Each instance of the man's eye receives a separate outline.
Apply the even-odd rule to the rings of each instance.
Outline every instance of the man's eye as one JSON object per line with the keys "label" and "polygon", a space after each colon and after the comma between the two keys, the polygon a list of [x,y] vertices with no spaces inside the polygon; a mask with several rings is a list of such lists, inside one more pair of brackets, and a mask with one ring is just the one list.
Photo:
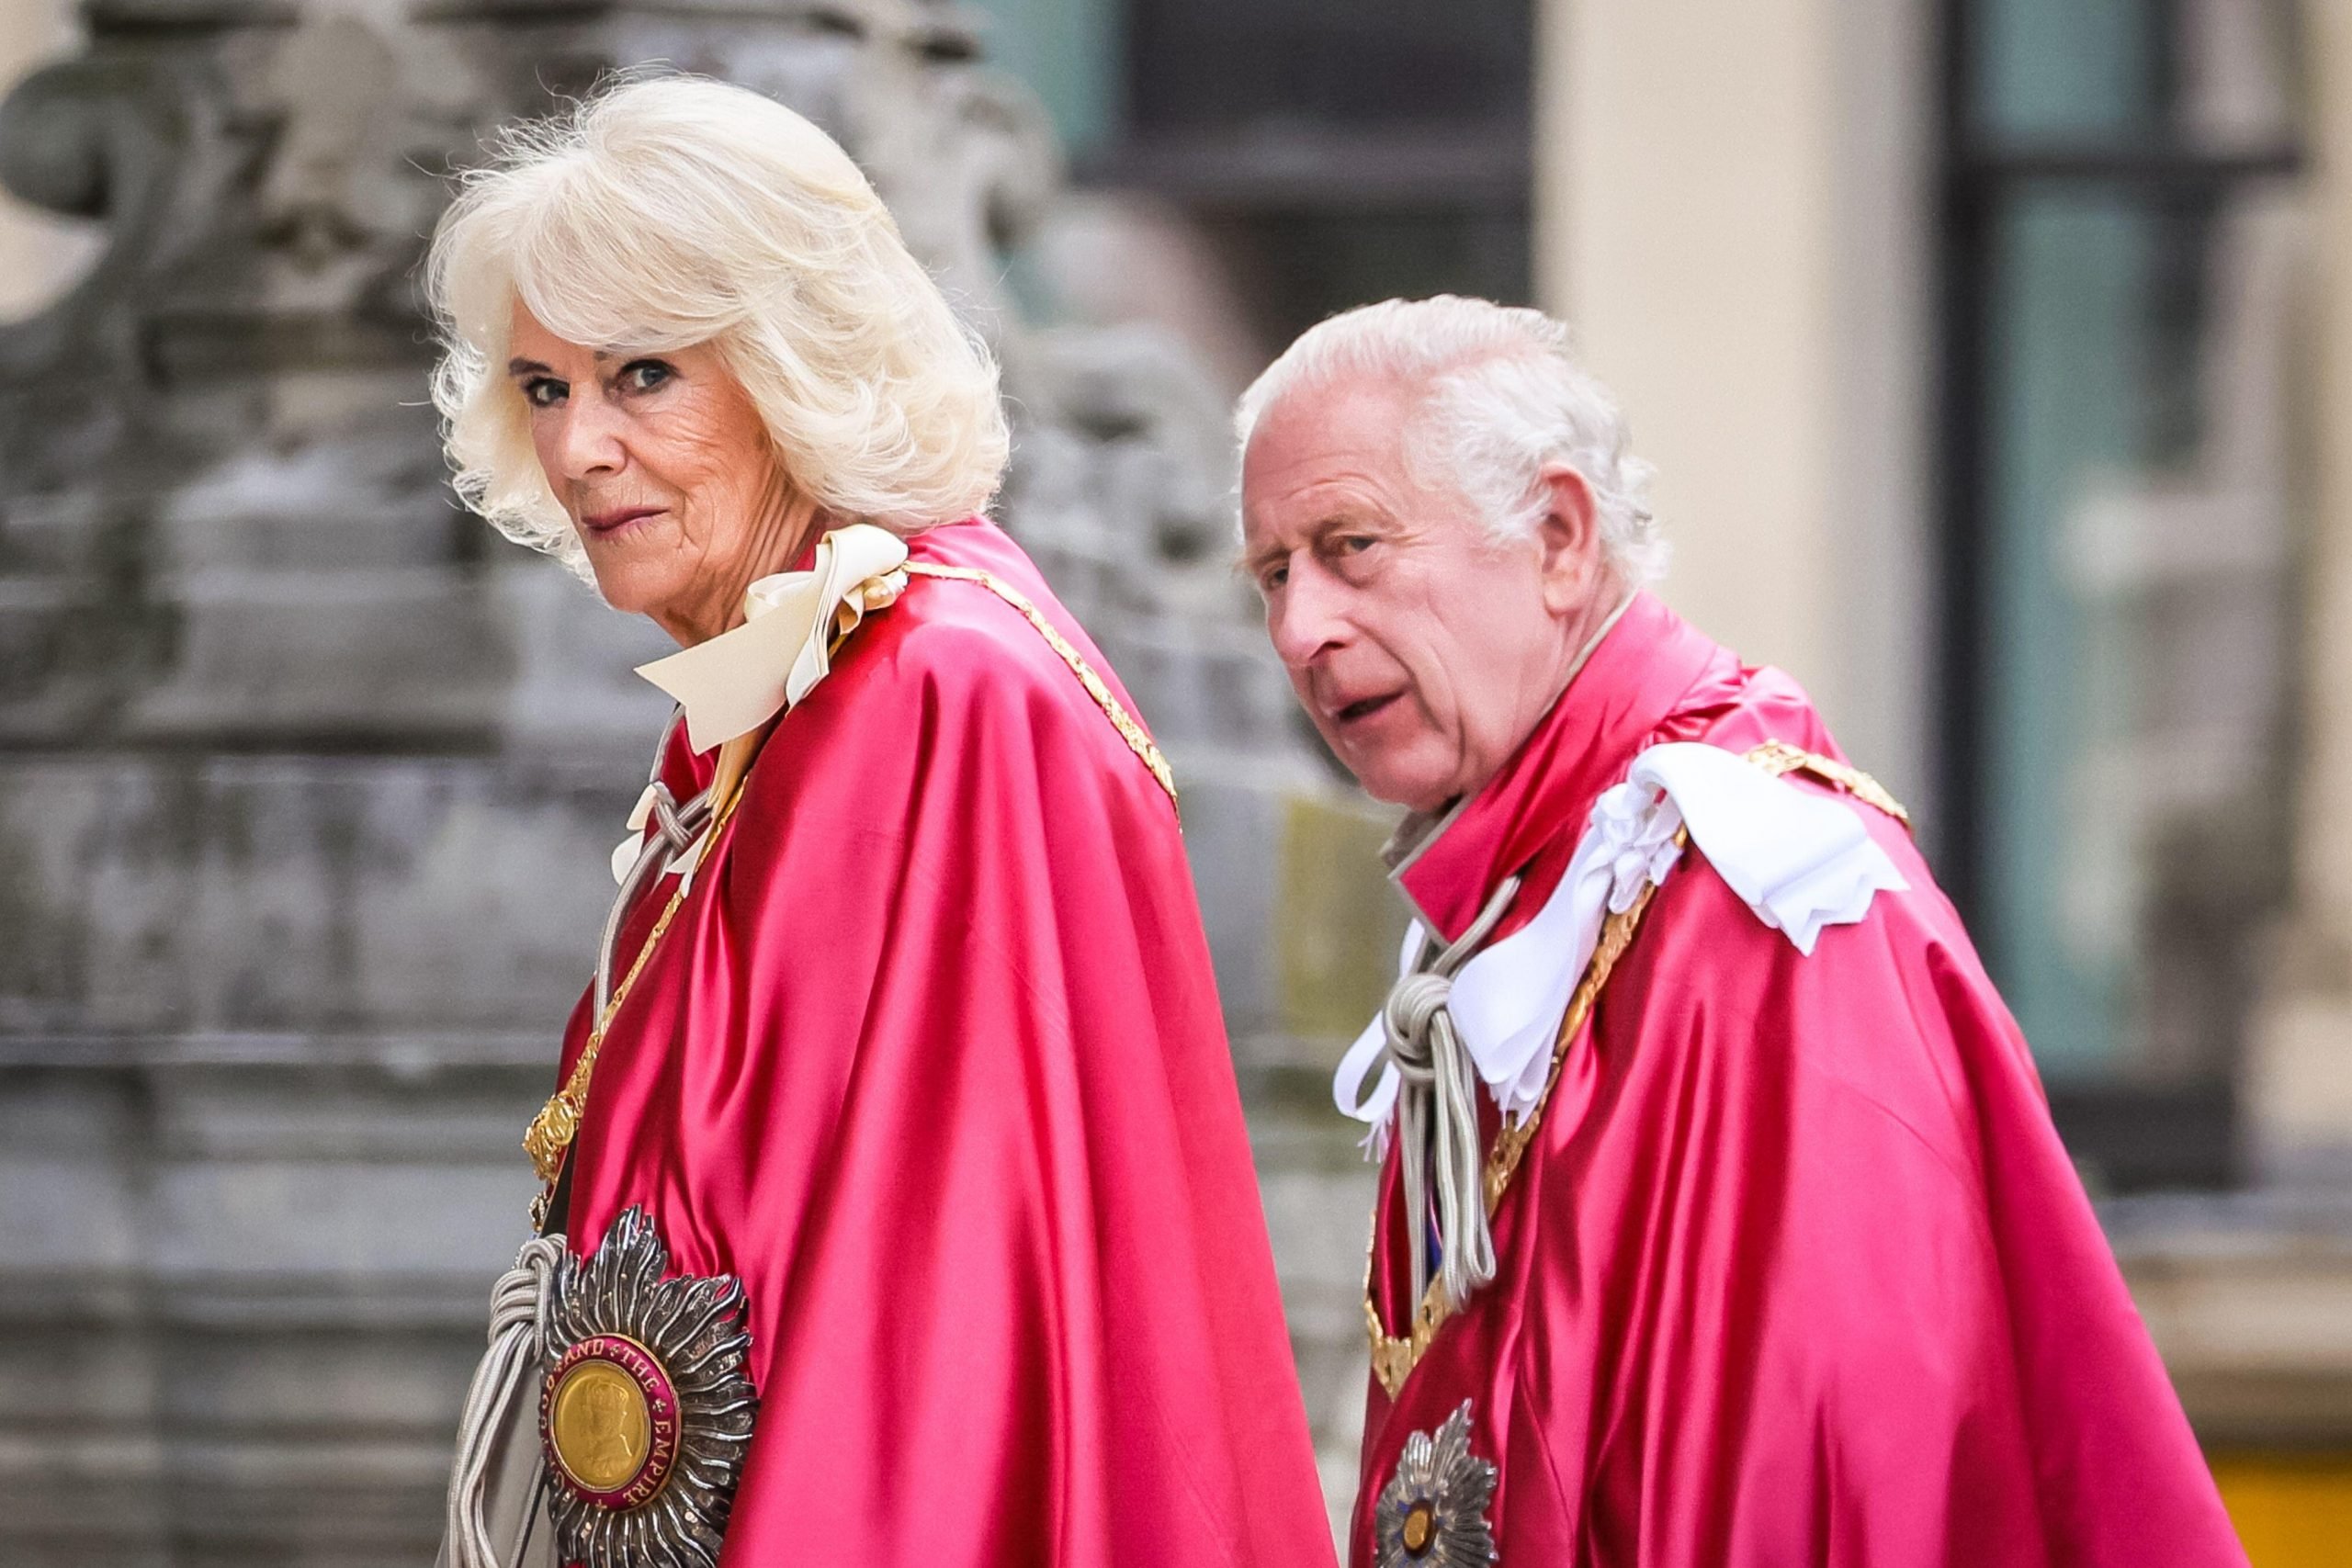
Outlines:
{"label": "man's eye", "polygon": [[569,392],[567,383],[550,378],[534,377],[524,382],[522,389],[526,401],[534,408],[548,408],[558,405]]}
{"label": "man's eye", "polygon": [[1334,554],[1345,556],[1359,555],[1372,547],[1377,541],[1371,536],[1339,536],[1332,540],[1330,547]]}
{"label": "man's eye", "polygon": [[1261,593],[1271,593],[1283,585],[1287,581],[1288,570],[1286,565],[1271,568],[1260,576],[1259,586]]}
{"label": "man's eye", "polygon": [[671,367],[658,360],[639,360],[625,366],[620,374],[619,383],[623,389],[633,392],[647,392],[657,389],[672,378],[674,373]]}

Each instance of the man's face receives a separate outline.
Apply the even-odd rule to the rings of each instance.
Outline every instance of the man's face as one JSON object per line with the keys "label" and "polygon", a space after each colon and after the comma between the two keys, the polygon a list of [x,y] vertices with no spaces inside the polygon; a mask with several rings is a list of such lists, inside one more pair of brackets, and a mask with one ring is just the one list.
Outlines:
{"label": "man's face", "polygon": [[1404,446],[1419,399],[1414,389],[1395,378],[1355,377],[1285,397],[1264,413],[1251,434],[1243,468],[1244,564],[1264,597],[1268,631],[1304,706],[1334,751],[1376,799],[1430,811],[1484,784],[1530,734],[1560,692],[1593,599],[1599,570],[1587,512],[1582,536],[1499,543],[1449,482],[1424,483],[1407,462]]}

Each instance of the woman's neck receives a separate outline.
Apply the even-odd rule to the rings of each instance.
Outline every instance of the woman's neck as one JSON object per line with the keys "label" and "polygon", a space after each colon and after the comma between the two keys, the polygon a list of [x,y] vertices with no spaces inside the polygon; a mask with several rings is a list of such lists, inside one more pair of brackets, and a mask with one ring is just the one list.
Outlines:
{"label": "woman's neck", "polygon": [[696,646],[741,625],[745,617],[744,595],[753,581],[788,570],[821,532],[826,517],[813,500],[793,490],[777,497],[748,528],[742,547],[732,553],[733,566],[712,575],[707,586],[687,602],[651,612],[651,618],[683,647]]}

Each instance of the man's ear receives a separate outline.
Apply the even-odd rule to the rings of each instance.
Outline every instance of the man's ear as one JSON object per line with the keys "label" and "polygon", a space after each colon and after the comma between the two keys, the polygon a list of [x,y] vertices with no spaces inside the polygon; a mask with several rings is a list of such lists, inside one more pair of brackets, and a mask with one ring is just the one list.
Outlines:
{"label": "man's ear", "polygon": [[1546,606],[1555,615],[1572,615],[1585,610],[1601,581],[1603,568],[1597,504],[1589,485],[1575,469],[1557,464],[1547,467],[1539,481],[1545,503],[1535,530]]}

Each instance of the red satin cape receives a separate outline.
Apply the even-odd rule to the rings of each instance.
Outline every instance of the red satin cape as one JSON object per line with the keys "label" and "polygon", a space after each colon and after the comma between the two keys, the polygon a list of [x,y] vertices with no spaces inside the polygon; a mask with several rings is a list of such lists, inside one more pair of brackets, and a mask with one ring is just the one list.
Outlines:
{"label": "red satin cape", "polygon": [[[1578,1039],[1494,1225],[1499,1275],[1444,1326],[1394,1402],[1372,1386],[1351,1560],[1375,1562],[1374,1507],[1409,1432],[1432,1431],[1466,1398],[1474,1402],[1473,1450],[1500,1468],[1491,1517],[1504,1568],[1579,1564],[1606,1568],[1925,1568],[1931,1564],[2200,1568],[2245,1562],[2163,1369],[2052,1126],[2027,1046],[1902,826],[1869,807],[1854,806],[1912,887],[1879,897],[1864,921],[1826,930],[1810,958],[1759,921],[1692,849],[1670,873]],[[1785,675],[1746,668],[1645,594],[1626,613],[1531,740],[1400,874],[1401,886],[1439,932],[1456,937],[1510,872],[1528,878],[1498,936],[1524,923],[1555,886],[1596,800],[1648,745],[1696,739],[1742,753],[1770,739],[1837,757],[1819,716]],[[1394,1159],[1383,1178],[1374,1292],[1391,1331],[1408,1318]]]}
{"label": "red satin cape", "polygon": [[[605,1039],[571,1162],[571,1245],[584,1253],[627,1205],[649,1208],[680,1273],[741,1275],[747,1289],[760,1416],[721,1560],[731,1568],[822,1561],[874,1565],[1303,1564],[1333,1558],[1204,941],[1170,801],[1064,661],[1015,610],[978,582],[919,578],[845,643],[829,677],[775,725],[750,773],[743,800]],[[1007,536],[978,519],[916,536],[914,559],[988,570],[1028,596],[1106,678],[1111,671]],[[632,916],[618,952],[625,966],[674,885],[665,879]],[[679,741],[668,767],[682,798],[710,773]],[[567,1035],[565,1071],[584,1042],[585,1002]]]}

